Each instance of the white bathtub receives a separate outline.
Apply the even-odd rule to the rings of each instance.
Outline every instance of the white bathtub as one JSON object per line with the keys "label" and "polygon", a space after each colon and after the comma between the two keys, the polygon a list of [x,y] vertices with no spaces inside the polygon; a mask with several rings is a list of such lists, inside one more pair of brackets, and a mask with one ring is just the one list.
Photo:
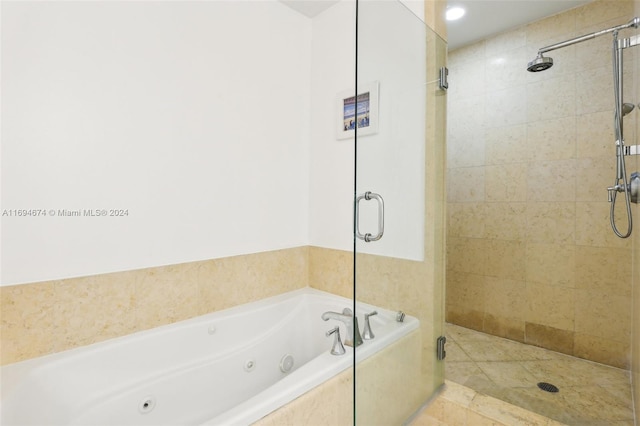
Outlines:
{"label": "white bathtub", "polygon": [[[333,337],[325,337],[325,332],[339,324],[344,341],[345,327],[335,320],[323,321],[320,317],[324,311],[341,312],[344,307],[352,307],[351,300],[307,288],[173,324],[76,349],[5,366],[1,370],[0,425],[249,425],[351,366],[353,362],[353,349],[348,346],[345,356],[330,355]],[[355,351],[358,363],[419,327],[418,319],[409,316],[401,323],[395,320],[396,313],[359,303],[356,310],[362,332],[364,327],[364,314],[377,309],[378,315],[370,317],[375,339],[366,341]],[[281,362],[288,354],[287,361],[293,360],[293,366],[287,374],[281,370]]]}

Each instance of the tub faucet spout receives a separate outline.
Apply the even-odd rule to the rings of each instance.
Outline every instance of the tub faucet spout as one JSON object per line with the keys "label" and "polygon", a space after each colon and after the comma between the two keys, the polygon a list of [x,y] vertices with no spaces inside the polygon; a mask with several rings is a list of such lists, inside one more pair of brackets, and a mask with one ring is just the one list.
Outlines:
{"label": "tub faucet spout", "polygon": [[363,341],[359,329],[357,317],[353,315],[352,309],[345,308],[342,313],[328,311],[322,314],[321,318],[325,321],[332,319],[340,321],[344,323],[347,331],[344,344],[355,348],[363,343]]}

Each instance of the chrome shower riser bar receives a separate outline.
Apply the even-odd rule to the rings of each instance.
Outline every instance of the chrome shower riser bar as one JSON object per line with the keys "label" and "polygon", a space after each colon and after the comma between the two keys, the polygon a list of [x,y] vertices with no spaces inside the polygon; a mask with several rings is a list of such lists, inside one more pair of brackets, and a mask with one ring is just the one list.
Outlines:
{"label": "chrome shower riser bar", "polygon": [[[619,238],[626,238],[630,236],[632,231],[632,215],[630,202],[636,203],[640,201],[640,173],[634,172],[628,180],[626,174],[625,155],[637,154],[640,150],[640,146],[624,146],[623,117],[634,109],[635,104],[623,103],[623,50],[629,47],[640,45],[640,36],[636,35],[623,39],[618,38],[619,31],[630,28],[640,28],[640,17],[634,17],[628,23],[616,26],[550,45],[539,49],[536,58],[527,64],[527,72],[539,72],[547,70],[553,66],[553,59],[542,54],[595,38],[608,33],[613,33],[613,61],[615,108],[614,120],[616,155],[616,178],[613,186],[607,188],[608,199],[611,204],[610,209],[610,220],[613,231]],[[626,211],[627,215],[627,232],[622,232],[616,227],[615,214],[616,197],[618,193],[624,193]]]}
{"label": "chrome shower riser bar", "polygon": [[[631,47],[635,46],[640,45],[640,35],[635,35],[628,38],[618,40],[617,47],[618,51]],[[623,145],[623,155],[627,156],[632,155],[640,155],[640,145],[629,145],[631,146]]]}

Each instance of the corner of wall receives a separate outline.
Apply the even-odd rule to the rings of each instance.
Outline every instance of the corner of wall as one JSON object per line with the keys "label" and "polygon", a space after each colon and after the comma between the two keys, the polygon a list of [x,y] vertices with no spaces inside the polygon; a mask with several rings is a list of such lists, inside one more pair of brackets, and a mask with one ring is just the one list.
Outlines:
{"label": "corner of wall", "polygon": [[446,41],[447,37],[446,22],[444,18],[447,2],[440,0],[425,0],[425,21],[429,27],[430,27],[442,38]]}

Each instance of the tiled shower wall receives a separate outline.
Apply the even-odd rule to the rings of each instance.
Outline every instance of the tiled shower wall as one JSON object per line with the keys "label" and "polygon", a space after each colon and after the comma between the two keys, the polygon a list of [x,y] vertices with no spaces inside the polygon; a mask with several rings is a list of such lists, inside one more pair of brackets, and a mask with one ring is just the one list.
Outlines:
{"label": "tiled shower wall", "polygon": [[[446,316],[449,322],[615,366],[629,368],[631,359],[632,266],[632,239],[618,239],[610,229],[606,187],[612,185],[615,175],[611,54],[611,37],[607,36],[549,53],[556,63],[550,70],[538,73],[526,73],[526,65],[543,46],[625,22],[635,15],[633,1],[598,1],[527,25],[449,53],[450,84],[448,118],[448,247]],[[632,52],[626,52],[626,81],[632,81]],[[625,125],[627,137],[635,130],[630,121]],[[630,98],[634,85],[627,84],[625,90]],[[619,219],[620,228],[626,229],[625,219]]]}

